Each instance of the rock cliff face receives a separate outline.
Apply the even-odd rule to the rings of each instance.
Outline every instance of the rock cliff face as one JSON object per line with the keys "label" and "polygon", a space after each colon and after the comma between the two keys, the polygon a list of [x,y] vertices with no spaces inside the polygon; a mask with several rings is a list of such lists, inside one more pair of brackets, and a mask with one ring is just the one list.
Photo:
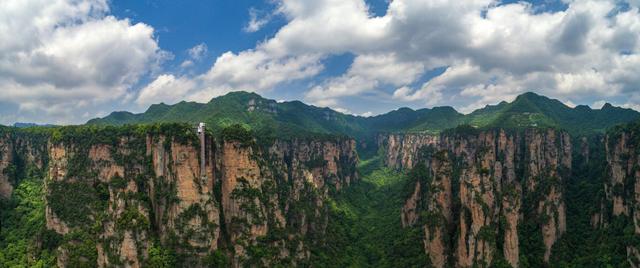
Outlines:
{"label": "rock cliff face", "polygon": [[[47,207],[46,211],[47,227],[62,235],[81,233],[89,237],[92,244],[83,249],[89,250],[95,247],[95,261],[98,267],[122,266],[127,267],[141,267],[148,258],[149,249],[154,246],[153,235],[158,234],[158,244],[178,243],[176,253],[193,256],[184,260],[188,263],[200,264],[197,256],[203,256],[216,249],[219,231],[218,207],[206,179],[198,177],[200,173],[196,147],[179,143],[165,136],[122,136],[114,144],[92,143],[79,144],[71,142],[51,144],[49,174],[46,184],[47,196]],[[72,240],[59,248],[61,256],[72,256],[68,259],[58,258],[59,265],[66,266],[85,261],[80,258],[71,259],[79,241]],[[80,214],[76,214],[73,210],[79,210]]]}
{"label": "rock cliff face", "polygon": [[31,173],[41,173],[47,162],[47,156],[46,152],[47,144],[47,139],[41,135],[32,133],[16,133],[16,131],[8,131],[0,128],[0,198],[8,199],[11,195],[15,186],[20,178],[31,176]]}
{"label": "rock cliff face", "polygon": [[[357,159],[355,151],[355,142],[350,139],[340,141],[277,141],[263,150],[257,151],[255,147],[245,146],[238,142],[226,142],[222,144],[220,157],[221,193],[221,201],[226,229],[235,253],[234,263],[254,263],[262,265],[271,265],[289,260],[295,263],[303,262],[311,256],[306,241],[319,242],[325,231],[328,219],[327,208],[324,203],[329,193],[347,186],[356,179],[355,166]],[[263,259],[256,263],[248,252],[265,250],[273,252],[270,260]],[[256,243],[262,237],[264,244]],[[307,239],[315,235],[316,239]]]}
{"label": "rock cliff face", "polygon": [[420,149],[429,145],[434,145],[438,142],[438,137],[434,135],[421,134],[415,133],[395,133],[397,134],[381,135],[377,138],[379,147],[385,149],[385,154],[384,161],[386,166],[397,169],[408,169],[413,167],[417,160]]}
{"label": "rock cliff face", "polygon": [[[607,167],[607,176],[604,183],[605,195],[605,199],[601,207],[600,212],[594,215],[592,222],[595,226],[604,227],[617,218],[626,220],[632,228],[634,237],[637,238],[640,234],[640,134],[636,131],[622,131],[617,133],[608,135],[605,142]],[[627,246],[627,260],[631,267],[640,267],[640,245],[637,239],[632,239]]]}
{"label": "rock cliff face", "polygon": [[170,252],[177,256],[179,266],[204,267],[214,265],[259,266],[303,264],[309,259],[309,244],[321,243],[327,223],[327,207],[325,202],[331,192],[339,190],[357,179],[355,141],[347,139],[275,141],[268,145],[210,138],[206,139],[205,176],[201,177],[199,150],[199,142],[194,138],[161,133],[143,135],[134,133],[120,136],[105,141],[87,136],[51,141],[48,150],[49,165],[46,183],[46,227],[63,236],[63,242],[58,249],[58,265],[63,266],[94,265],[100,267],[147,267],[161,252]]}
{"label": "rock cliff face", "polygon": [[[420,137],[416,135],[400,137],[394,135],[389,137],[386,163],[391,167],[423,169],[415,183],[415,187],[402,210],[402,222],[404,226],[419,225],[424,229],[424,246],[432,265],[438,267],[453,265],[457,267],[488,266],[500,259],[515,267],[519,267],[519,258],[522,248],[519,230],[526,230],[525,236],[538,236],[544,245],[542,258],[548,263],[552,246],[566,230],[565,206],[561,184],[571,168],[572,159],[571,142],[568,134],[552,130],[527,130],[520,132],[509,133],[502,130],[466,133],[448,132],[437,137],[431,136]],[[409,149],[399,153],[398,147]]]}

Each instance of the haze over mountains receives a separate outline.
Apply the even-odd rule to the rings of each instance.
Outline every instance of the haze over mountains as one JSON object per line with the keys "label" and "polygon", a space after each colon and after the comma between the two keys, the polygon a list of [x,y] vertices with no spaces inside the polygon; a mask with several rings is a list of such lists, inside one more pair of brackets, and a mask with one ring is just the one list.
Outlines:
{"label": "haze over mountains", "polygon": [[371,135],[381,132],[418,132],[437,133],[443,130],[466,124],[479,128],[499,128],[553,127],[565,129],[574,134],[602,133],[609,127],[640,118],[640,113],[631,109],[616,107],[608,103],[600,109],[593,109],[585,105],[579,105],[572,108],[557,100],[548,98],[531,92],[522,94],[510,103],[504,101],[495,105],[489,105],[465,115],[448,106],[419,109],[401,108],[388,113],[370,117],[364,117],[340,113],[329,108],[321,108],[305,104],[299,101],[281,102],[264,98],[257,94],[239,91],[215,98],[208,103],[182,102],[173,105],[159,104],[151,105],[146,112],[138,114],[127,112],[113,112],[108,116],[91,120],[86,124],[93,125],[116,125],[169,122],[186,122],[190,123],[205,122],[215,130],[235,123],[241,123],[255,130],[275,129],[282,135],[307,133],[340,134],[358,137]]}

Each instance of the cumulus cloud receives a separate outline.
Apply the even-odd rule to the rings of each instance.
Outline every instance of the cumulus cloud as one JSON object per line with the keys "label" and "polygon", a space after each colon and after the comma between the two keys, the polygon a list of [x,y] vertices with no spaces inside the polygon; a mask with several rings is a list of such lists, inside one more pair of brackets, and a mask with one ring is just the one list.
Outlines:
{"label": "cumulus cloud", "polygon": [[165,74],[158,76],[155,80],[145,87],[141,89],[138,97],[135,102],[141,105],[148,105],[163,102],[167,102],[171,104],[181,101],[185,94],[194,87],[194,83],[192,80]]}
{"label": "cumulus cloud", "polygon": [[[503,100],[509,100],[526,91],[534,91],[560,99],[566,103],[590,103],[603,99],[619,99],[621,105],[635,108],[640,101],[636,96],[640,89],[640,13],[637,0],[628,1],[629,8],[620,8],[620,0],[597,0],[563,1],[568,8],[558,11],[546,11],[538,6],[524,2],[505,4],[497,0],[398,0],[390,1],[385,15],[375,16],[364,0],[275,0],[276,10],[268,15],[251,8],[245,32],[259,31],[272,16],[281,16],[287,21],[275,34],[244,51],[228,51],[218,56],[206,72],[182,75],[154,72],[151,82],[135,92],[130,88],[163,57],[150,26],[110,16],[107,0],[12,0],[0,2],[0,71],[0,86],[7,94],[7,101],[19,103],[22,110],[41,110],[49,114],[71,114],[72,110],[91,106],[94,102],[127,98],[141,106],[160,101],[174,102],[182,99],[204,101],[232,90],[244,90],[262,93],[272,91],[287,83],[308,80],[310,85],[303,95],[306,100],[320,106],[347,107],[346,99],[373,94],[385,94],[400,103],[418,103],[426,106],[452,104],[464,112]],[[332,77],[318,76],[323,72],[325,60],[345,53],[354,55],[353,61],[344,73]],[[181,64],[184,69],[204,58],[207,52],[205,43],[188,50],[190,57]],[[421,79],[437,68],[446,68],[443,73],[425,82]]]}
{"label": "cumulus cloud", "polygon": [[240,52],[239,54],[228,52],[219,57],[211,69],[199,78],[205,81],[207,84],[239,89],[244,89],[252,91],[262,91],[267,90],[282,82],[301,79],[313,76],[319,73],[323,69],[319,62],[321,57],[315,54],[310,54],[273,58],[267,53],[261,50]]}
{"label": "cumulus cloud", "polygon": [[0,44],[0,88],[2,88],[3,101],[17,104],[21,112],[39,114],[43,117],[55,118],[57,123],[77,122],[76,114],[83,114],[86,108],[93,105],[123,98],[142,75],[150,71],[164,56],[155,39],[153,28],[143,23],[132,24],[128,19],[118,19],[108,14],[107,0],[10,0],[0,2]]}
{"label": "cumulus cloud", "polygon": [[399,60],[395,54],[365,54],[355,58],[353,63],[345,75],[331,79],[320,85],[314,87],[306,94],[306,98],[316,104],[326,106],[331,106],[336,103],[335,99],[341,97],[357,95],[367,91],[373,90],[382,85],[400,86],[408,84],[415,80],[424,70],[422,63],[416,62],[403,61]]}
{"label": "cumulus cloud", "polygon": [[[317,105],[338,107],[343,98],[394,88],[393,100],[404,102],[418,102],[428,105],[443,104],[455,98],[462,110],[469,111],[489,103],[511,99],[521,93],[534,90],[570,102],[590,101],[584,97],[621,97],[639,90],[640,80],[637,75],[640,64],[639,54],[640,15],[636,4],[627,9],[620,9],[617,1],[567,1],[567,10],[549,12],[524,2],[505,4],[492,0],[450,1],[438,0],[398,0],[390,2],[386,14],[382,16],[373,16],[364,0],[321,0],[317,1],[279,0],[277,13],[289,20],[273,37],[260,43],[253,49],[236,53],[228,52],[220,56],[207,73],[195,78],[216,92],[238,89],[254,91],[267,91],[287,82],[315,77],[322,69],[322,59],[344,53],[355,54],[354,61],[344,74],[314,83],[305,94],[305,99]],[[444,73],[421,85],[415,85],[425,72],[440,67],[448,67]],[[206,95],[204,90],[197,91],[201,95]]]}
{"label": "cumulus cloud", "polygon": [[[184,86],[182,90],[172,92],[166,99],[170,101],[182,99],[191,101],[206,102],[213,98],[235,90],[242,90],[254,92],[267,92],[277,85],[289,81],[293,81],[317,75],[323,68],[320,62],[321,58],[317,55],[306,55],[286,57],[274,59],[262,51],[246,51],[238,54],[228,52],[218,57],[212,68],[206,73],[190,77],[181,77],[179,83]],[[149,99],[162,101],[162,91],[167,90],[173,90],[171,86],[163,86],[153,90],[159,98],[149,98],[143,95],[149,86],[139,92],[143,100]],[[165,83],[168,77],[174,77],[170,74],[159,75],[152,83]],[[147,105],[149,101],[137,101],[141,105]]]}

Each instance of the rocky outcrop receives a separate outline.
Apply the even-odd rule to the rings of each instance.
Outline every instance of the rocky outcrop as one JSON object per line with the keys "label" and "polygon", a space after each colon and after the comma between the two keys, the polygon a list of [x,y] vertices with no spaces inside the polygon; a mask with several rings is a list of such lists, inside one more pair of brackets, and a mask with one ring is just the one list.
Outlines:
{"label": "rocky outcrop", "polygon": [[629,194],[636,192],[628,190],[635,188],[635,181],[640,175],[636,169],[639,163],[639,158],[635,151],[635,146],[629,133],[623,132],[617,137],[607,137],[607,142],[605,143],[609,180],[605,185],[605,191],[607,198],[612,204],[612,209],[611,214],[614,216],[621,216],[619,215],[629,216],[634,205],[638,201]]}
{"label": "rocky outcrop", "polygon": [[395,134],[381,135],[378,138],[378,146],[385,149],[384,162],[386,166],[397,169],[403,168],[408,169],[414,166],[417,161],[420,150],[423,147],[436,144],[438,140],[438,136],[434,135],[415,133],[393,133]]}
{"label": "rocky outcrop", "polygon": [[[561,184],[571,168],[572,159],[570,138],[568,134],[552,130],[532,130],[510,133],[503,130],[487,131],[478,131],[470,133],[446,132],[435,139],[431,136],[411,139],[422,145],[425,140],[430,141],[416,153],[413,145],[405,143],[402,147],[411,148],[412,160],[396,162],[392,160],[407,157],[387,151],[388,166],[395,167],[426,169],[416,183],[413,194],[409,197],[403,209],[402,220],[404,225],[422,225],[425,232],[425,250],[434,266],[441,267],[452,265],[459,267],[490,266],[496,256],[503,259],[513,267],[519,267],[520,249],[518,231],[525,218],[530,222],[539,222],[537,228],[544,244],[544,261],[548,263],[552,246],[566,230],[565,207]],[[387,143],[395,146],[396,141]]]}
{"label": "rocky outcrop", "polygon": [[268,144],[230,139],[216,139],[210,136],[205,139],[205,172],[200,171],[200,142],[180,129],[180,135],[160,132],[147,133],[126,131],[120,135],[104,137],[92,132],[71,132],[51,141],[46,154],[50,158],[45,186],[46,196],[46,227],[65,237],[64,242],[57,248],[59,266],[95,265],[99,267],[146,267],[151,259],[150,252],[171,252],[181,260],[180,266],[206,267],[212,265],[248,266],[295,265],[309,260],[311,245],[322,243],[328,220],[327,200],[331,194],[342,189],[357,180],[355,142],[344,138],[273,141]]}
{"label": "rocky outcrop", "polygon": [[13,161],[13,144],[9,137],[4,136],[0,142],[0,197],[5,198],[5,199],[10,197],[13,190],[13,184],[10,180],[10,176],[8,176],[8,168],[12,165]]}
{"label": "rocky outcrop", "polygon": [[[149,235],[155,231],[162,240],[178,240],[194,248],[214,248],[217,243],[217,207],[212,205],[213,197],[205,188],[193,186],[201,182],[193,175],[198,173],[198,160],[188,161],[195,153],[195,148],[187,149],[181,145],[170,140],[165,144],[166,137],[120,137],[116,144],[53,143],[50,150],[51,160],[49,175],[47,182],[47,227],[63,235],[72,232],[89,233],[85,225],[68,216],[72,216],[64,206],[71,205],[82,206],[86,219],[82,222],[94,222],[101,227],[97,230],[97,237],[93,237],[94,244],[87,247],[95,247],[98,267],[120,266],[127,267],[140,267],[148,256],[148,250],[153,245]],[[64,188],[74,189],[74,185],[79,185],[94,195],[84,196],[79,194],[81,198],[65,202],[57,198]],[[59,247],[59,253],[72,252],[77,241],[72,241]],[[198,232],[189,228],[194,221],[198,228],[203,227],[214,229]],[[81,260],[66,258],[65,266]],[[204,211],[203,215],[213,215],[203,221],[200,209]],[[195,211],[187,212],[193,206]],[[195,237],[198,242],[193,243]]]}
{"label": "rocky outcrop", "polygon": [[13,191],[14,187],[18,184],[20,179],[33,176],[37,173],[41,173],[47,162],[47,153],[46,155],[47,141],[46,136],[40,134],[23,132],[16,130],[9,130],[4,128],[0,128],[0,198],[6,199],[10,197]]}
{"label": "rocky outcrop", "polygon": [[[605,227],[616,218],[623,218],[628,219],[633,230],[634,237],[633,241],[637,241],[637,238],[640,234],[640,133],[637,132],[638,128],[622,128],[607,135],[605,145],[607,166],[606,170],[607,176],[604,181],[605,198],[600,208],[599,212],[592,216],[592,225],[599,227]],[[627,261],[631,267],[640,267],[640,245],[637,243],[629,243],[627,246]]]}
{"label": "rocky outcrop", "polygon": [[235,255],[234,263],[241,263],[246,257],[246,247],[256,243],[256,238],[267,235],[267,214],[265,204],[261,203],[261,198],[269,198],[262,195],[262,186],[264,181],[261,175],[260,168],[255,158],[251,157],[254,155],[253,148],[247,146],[243,146],[238,142],[225,142],[222,146],[222,155],[221,168],[220,172],[222,177],[222,197],[221,202],[225,221]]}
{"label": "rocky outcrop", "polygon": [[[276,259],[292,258],[294,262],[306,260],[310,255],[309,245],[304,244],[305,237],[316,235],[321,242],[328,220],[327,208],[325,202],[331,192],[340,190],[358,178],[355,169],[357,159],[354,140],[319,141],[293,140],[295,141],[277,141],[261,150],[256,147],[246,146],[238,142],[224,142],[221,146],[220,157],[221,197],[224,219],[231,242],[234,247],[234,264],[252,261],[246,252],[260,246],[270,248],[279,253]],[[267,245],[259,245],[258,238],[266,236],[273,238]],[[265,260],[261,260],[263,265],[274,264]],[[295,230],[284,237],[285,230]]]}

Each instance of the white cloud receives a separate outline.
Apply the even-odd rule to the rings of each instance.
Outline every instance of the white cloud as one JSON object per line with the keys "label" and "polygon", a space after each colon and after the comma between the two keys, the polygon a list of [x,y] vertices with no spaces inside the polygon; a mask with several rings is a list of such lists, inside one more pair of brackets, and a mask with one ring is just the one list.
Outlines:
{"label": "white cloud", "polygon": [[243,30],[246,32],[251,33],[257,32],[271,20],[271,14],[264,15],[263,12],[260,11],[254,8],[250,8],[249,11],[250,20]]}
{"label": "white cloud", "polygon": [[[218,58],[211,69],[206,73],[191,77],[182,76],[178,79],[170,74],[164,74],[159,76],[148,86],[140,92],[137,103],[143,105],[165,100],[169,102],[180,100],[207,102],[216,97],[232,91],[241,90],[253,92],[267,92],[277,85],[289,81],[293,81],[314,76],[322,70],[320,63],[321,58],[316,55],[306,55],[273,59],[261,51],[246,51],[239,54],[228,52]],[[174,83],[182,86],[180,90],[174,90]],[[153,92],[153,95],[142,96],[147,92]],[[164,91],[172,91],[167,95],[163,95]]]}
{"label": "white cloud", "polygon": [[183,61],[180,65],[181,68],[188,68],[194,65],[194,62],[191,60],[187,60]]}
{"label": "white cloud", "polygon": [[563,105],[564,104],[569,107],[574,108],[577,106],[576,104],[569,100],[565,100],[567,101],[563,101]]}
{"label": "white cloud", "polygon": [[607,102],[604,100],[599,100],[595,102],[590,106],[593,109],[601,109]]}
{"label": "white cloud", "polygon": [[[274,34],[251,49],[220,54],[205,73],[182,75],[163,74],[153,67],[164,57],[149,26],[110,16],[107,0],[12,0],[0,2],[0,48],[0,86],[7,94],[7,101],[21,104],[19,109],[71,116],[73,110],[92,106],[96,99],[103,101],[129,99],[140,105],[161,101],[174,102],[182,99],[204,101],[233,90],[269,92],[286,83],[315,78],[324,70],[323,61],[334,55],[351,54],[355,58],[346,72],[335,76],[312,81],[304,95],[306,100],[321,106],[344,107],[346,98],[382,93],[393,89],[392,100],[430,105],[454,104],[464,112],[503,100],[509,100],[526,91],[534,91],[567,101],[582,103],[605,99],[628,99],[640,89],[640,14],[636,0],[630,1],[631,8],[620,10],[617,0],[596,0],[566,1],[568,9],[551,13],[524,2],[501,4],[496,0],[449,1],[445,0],[391,0],[384,16],[374,16],[364,0],[276,0],[277,11],[267,14],[251,9],[245,31],[258,31],[275,15],[284,17],[288,22]],[[180,65],[186,69],[205,57],[207,50],[206,44],[199,44],[188,51],[190,57]],[[151,72],[155,79],[137,93],[130,89],[143,74]],[[424,83],[420,80],[430,71],[445,66],[446,72]],[[632,108],[639,100],[617,102]]]}
{"label": "white cloud", "polygon": [[341,113],[346,114],[352,115],[353,113],[349,110],[345,108],[339,107],[333,107],[335,108],[331,108],[334,110]]}
{"label": "white cloud", "polygon": [[201,43],[189,49],[188,52],[189,56],[194,60],[199,60],[207,54],[208,50],[208,48],[206,44],[205,43]]}
{"label": "white cloud", "polygon": [[627,108],[632,109],[638,111],[640,111],[640,104],[636,103],[626,103],[622,105],[619,105],[624,108]]}
{"label": "white cloud", "polygon": [[184,69],[191,67],[195,65],[195,62],[197,62],[201,60],[206,56],[208,52],[208,48],[206,44],[205,43],[201,43],[187,50],[187,52],[189,56],[189,58],[183,61],[180,65],[181,68]]}
{"label": "white cloud", "polygon": [[347,96],[359,95],[363,92],[369,91],[383,85],[400,86],[407,85],[416,80],[423,71],[423,65],[418,62],[407,62],[399,61],[395,54],[384,54],[382,55],[361,55],[356,57],[350,69],[342,76],[328,80],[324,84],[314,87],[306,94],[306,98],[310,101],[319,105],[335,102],[331,99]]}
{"label": "white cloud", "polygon": [[[576,95],[616,97],[637,89],[640,80],[636,74],[640,65],[639,56],[640,15],[637,8],[621,11],[617,9],[615,1],[568,1],[568,10],[557,12],[541,12],[538,8],[523,2],[503,5],[491,0],[455,1],[433,0],[398,0],[390,2],[386,15],[377,17],[372,15],[363,0],[322,0],[316,1],[280,0],[278,12],[289,21],[271,38],[257,45],[255,49],[237,53],[226,53],[217,60],[208,75],[216,77],[214,85],[223,84],[235,89],[236,84],[250,85],[259,90],[267,90],[288,81],[313,77],[317,72],[307,72],[303,75],[296,75],[307,66],[319,71],[321,66],[318,60],[333,55],[352,52],[355,58],[350,68],[343,74],[315,84],[304,96],[307,100],[317,105],[336,107],[344,97],[363,95],[385,88],[397,88],[393,95],[394,100],[435,105],[459,97],[459,109],[468,110],[534,90],[564,100]],[[262,67],[288,59],[313,55],[315,60],[296,64],[294,68],[280,69],[276,77],[264,79]],[[449,66],[446,72],[417,88],[411,87],[426,71],[440,66]]]}
{"label": "white cloud", "polygon": [[410,102],[413,101],[421,101],[430,106],[434,105],[440,102],[443,98],[442,89],[438,87],[432,87],[429,83],[425,83],[420,90],[414,91],[410,88],[405,86],[400,88],[396,89],[393,94],[393,99]]}
{"label": "white cloud", "polygon": [[3,92],[3,101],[19,104],[20,112],[39,114],[41,118],[55,118],[56,123],[76,122],[76,114],[83,114],[85,109],[91,105],[103,103],[124,97],[141,76],[151,70],[164,56],[154,37],[154,29],[142,23],[132,24],[128,19],[119,19],[107,15],[108,9],[107,0],[9,0],[0,2],[0,44],[0,86]]}
{"label": "white cloud", "polygon": [[165,102],[172,104],[183,100],[185,94],[195,86],[193,81],[186,79],[165,74],[159,76],[152,82],[141,90],[136,102],[140,105],[148,105],[156,103]]}
{"label": "white cloud", "polygon": [[366,117],[370,117],[374,116],[373,112],[369,111],[363,113],[359,116]]}
{"label": "white cloud", "polygon": [[212,85],[234,88],[239,90],[258,91],[264,91],[272,88],[282,82],[297,80],[313,76],[319,73],[322,69],[320,62],[321,56],[310,54],[295,56],[274,58],[260,49],[254,51],[247,51],[236,54],[228,52],[219,57],[211,69],[201,77],[207,84]]}

